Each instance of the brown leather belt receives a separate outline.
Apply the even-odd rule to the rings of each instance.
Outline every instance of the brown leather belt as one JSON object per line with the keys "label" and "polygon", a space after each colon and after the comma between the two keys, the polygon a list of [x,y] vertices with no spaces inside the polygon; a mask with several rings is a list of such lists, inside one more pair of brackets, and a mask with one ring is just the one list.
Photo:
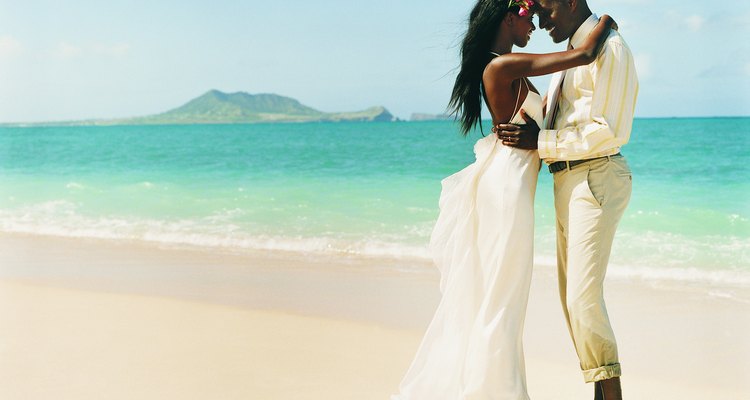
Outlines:
{"label": "brown leather belt", "polygon": [[606,158],[608,159],[617,156],[621,156],[621,153],[615,153],[617,154],[607,156],[599,157],[588,159],[568,161],[560,161],[549,164],[549,171],[554,174],[554,173],[568,169],[571,169],[576,166],[590,161]]}

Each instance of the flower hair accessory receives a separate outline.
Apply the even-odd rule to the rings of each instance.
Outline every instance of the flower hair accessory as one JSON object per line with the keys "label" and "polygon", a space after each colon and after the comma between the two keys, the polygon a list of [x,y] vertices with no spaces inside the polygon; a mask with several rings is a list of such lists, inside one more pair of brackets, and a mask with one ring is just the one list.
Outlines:
{"label": "flower hair accessory", "polygon": [[529,14],[531,7],[536,3],[532,0],[510,0],[508,7],[510,8],[516,6],[520,8],[518,15],[523,17]]}

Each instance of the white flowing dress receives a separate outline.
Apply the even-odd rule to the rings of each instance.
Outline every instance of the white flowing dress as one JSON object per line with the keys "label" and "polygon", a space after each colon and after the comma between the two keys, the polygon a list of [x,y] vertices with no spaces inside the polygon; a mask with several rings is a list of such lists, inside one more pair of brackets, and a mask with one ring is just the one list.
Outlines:
{"label": "white flowing dress", "polygon": [[[534,199],[540,164],[538,152],[504,146],[493,133],[475,142],[475,162],[443,180],[439,216],[431,237],[430,247],[441,274],[440,288],[442,297],[410,367],[400,385],[398,395],[392,395],[390,400],[528,400],[522,340],[532,270],[533,254]],[[542,127],[542,97],[530,90],[520,107]],[[510,122],[520,124],[525,123],[518,111]]]}

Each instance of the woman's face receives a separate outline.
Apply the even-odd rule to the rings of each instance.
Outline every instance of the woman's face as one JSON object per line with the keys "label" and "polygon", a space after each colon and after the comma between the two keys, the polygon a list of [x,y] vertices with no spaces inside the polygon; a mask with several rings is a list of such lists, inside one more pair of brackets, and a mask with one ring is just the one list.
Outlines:
{"label": "woman's face", "polygon": [[513,20],[512,30],[513,36],[512,34],[514,45],[520,47],[525,47],[528,43],[531,37],[532,33],[536,28],[533,21],[534,14],[530,12],[525,16],[512,15],[511,17]]}

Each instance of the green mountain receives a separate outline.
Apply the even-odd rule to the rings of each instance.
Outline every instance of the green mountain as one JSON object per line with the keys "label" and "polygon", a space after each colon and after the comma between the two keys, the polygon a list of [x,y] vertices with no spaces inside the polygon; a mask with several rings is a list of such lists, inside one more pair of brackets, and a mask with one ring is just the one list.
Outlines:
{"label": "green mountain", "polygon": [[252,95],[244,92],[226,93],[216,90],[212,90],[178,108],[153,116],[143,118],[143,122],[164,123],[231,123],[277,121],[319,120],[324,118],[326,114],[303,105],[294,99],[272,94],[262,94]]}
{"label": "green mountain", "polygon": [[23,124],[2,124],[8,126],[41,126],[48,125],[61,126],[98,125],[153,125],[176,124],[220,124],[274,122],[360,121],[394,121],[395,117],[383,107],[373,107],[359,112],[325,113],[304,105],[294,99],[274,94],[249,94],[244,92],[226,93],[216,90],[212,90],[181,106],[163,113],[149,116],[119,119],[101,120],[66,121]]}

